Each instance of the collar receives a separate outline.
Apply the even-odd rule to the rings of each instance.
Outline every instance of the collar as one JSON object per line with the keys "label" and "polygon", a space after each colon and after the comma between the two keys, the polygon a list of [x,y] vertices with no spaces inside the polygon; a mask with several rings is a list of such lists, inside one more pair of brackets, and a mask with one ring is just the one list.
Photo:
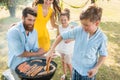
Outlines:
{"label": "collar", "polygon": [[26,32],[24,26],[23,27],[23,22],[21,22],[23,21],[19,22],[19,26],[21,27],[19,27],[21,32],[24,32],[22,33]]}

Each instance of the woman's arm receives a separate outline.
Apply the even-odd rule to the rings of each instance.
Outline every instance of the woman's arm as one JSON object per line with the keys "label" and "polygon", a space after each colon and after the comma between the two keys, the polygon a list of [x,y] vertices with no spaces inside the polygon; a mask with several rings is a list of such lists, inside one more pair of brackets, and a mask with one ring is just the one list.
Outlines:
{"label": "woman's arm", "polygon": [[37,14],[37,12],[38,8],[39,7],[36,6],[32,7]]}
{"label": "woman's arm", "polygon": [[50,22],[53,28],[57,28],[59,26],[54,22],[56,22],[55,17],[55,13],[53,12],[50,18]]}

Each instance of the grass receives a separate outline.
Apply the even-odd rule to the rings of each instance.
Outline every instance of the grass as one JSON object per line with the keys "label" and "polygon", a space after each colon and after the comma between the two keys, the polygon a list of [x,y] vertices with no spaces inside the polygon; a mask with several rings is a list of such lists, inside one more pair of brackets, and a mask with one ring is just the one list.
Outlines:
{"label": "grass", "polygon": [[7,17],[5,18],[0,19],[0,24],[2,24],[7,25],[5,24],[10,25],[12,21],[12,23],[20,21],[20,18]]}
{"label": "grass", "polygon": [[[1,35],[0,40],[0,76],[3,74],[1,73],[9,67],[7,67],[8,57],[7,58],[8,54],[7,56],[8,50],[6,37],[6,34],[8,29],[11,24],[19,21],[21,19],[17,18],[6,17],[1,19],[0,20],[0,37]],[[2,80],[1,77],[0,80]]]}
{"label": "grass", "polygon": [[[99,70],[97,76],[96,75],[97,80],[120,80],[120,18],[119,14],[120,0],[111,0],[109,3],[105,1],[104,3],[98,2],[100,6],[102,6],[104,10],[101,24],[100,23],[100,27],[107,36],[108,38],[108,54],[109,52],[107,59],[100,69]],[[8,12],[6,11],[4,11],[4,14],[5,12],[4,17],[0,16],[0,77],[2,73],[2,72],[7,69],[7,60],[8,62],[7,56],[8,50],[6,38],[6,33],[11,23],[14,23],[19,21],[20,20],[19,16],[18,18],[14,18],[8,17]],[[60,76],[63,74],[61,62],[60,57],[59,57],[54,60],[58,65],[56,72],[52,80],[60,80]],[[77,10],[69,7],[67,7],[71,9],[71,19],[74,20],[80,20],[78,19],[81,9],[79,9]],[[55,38],[53,35],[56,33],[54,32],[50,31],[52,32],[50,32],[51,36]],[[3,10],[2,12],[0,10],[0,15],[2,15],[3,13],[2,14]],[[68,77],[70,76],[68,71]],[[76,15],[78,16],[73,16]],[[6,14],[6,17],[5,15]],[[53,43],[53,40],[52,41]]]}
{"label": "grass", "polygon": [[120,27],[119,28],[120,24],[117,22],[103,22],[102,24],[101,22],[101,26],[100,24],[102,31],[103,29],[105,33],[108,37],[108,54],[109,54],[107,59],[105,63],[100,69],[97,75],[97,80],[119,80],[120,78],[120,40],[119,42],[120,36],[120,31],[119,33]]}
{"label": "grass", "polygon": [[[102,22],[100,25],[100,27],[105,33],[108,37],[108,52],[109,54],[107,59],[104,64],[99,70],[97,76],[96,75],[97,80],[120,80],[120,40],[119,42],[120,38],[120,31],[119,33],[120,27],[119,28],[120,24],[117,22]],[[56,80],[60,79],[60,76],[56,76],[58,75],[62,75],[63,72],[61,71],[62,69],[60,68],[62,68],[60,60],[60,58],[59,58],[55,60],[58,64],[58,68],[54,77],[53,80]],[[70,76],[69,74],[68,76]]]}

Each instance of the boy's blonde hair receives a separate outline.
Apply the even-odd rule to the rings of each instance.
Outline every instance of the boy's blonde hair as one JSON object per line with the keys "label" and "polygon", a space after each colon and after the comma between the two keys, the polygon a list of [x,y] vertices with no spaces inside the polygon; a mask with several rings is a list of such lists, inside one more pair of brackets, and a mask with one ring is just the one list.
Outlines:
{"label": "boy's blonde hair", "polygon": [[88,19],[92,22],[98,21],[99,20],[100,22],[102,15],[102,8],[98,7],[95,5],[90,5],[86,10],[82,11],[81,15],[80,16],[80,20],[87,19]]}

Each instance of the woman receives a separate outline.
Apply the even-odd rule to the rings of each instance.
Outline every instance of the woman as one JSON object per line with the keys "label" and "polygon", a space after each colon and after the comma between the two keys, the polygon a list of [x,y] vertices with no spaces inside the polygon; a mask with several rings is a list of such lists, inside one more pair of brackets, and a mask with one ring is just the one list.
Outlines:
{"label": "woman", "polygon": [[[49,20],[50,20],[52,27],[56,27],[55,21],[57,17],[56,18],[57,14],[61,13],[61,9],[58,5],[59,1],[55,0],[36,0],[33,2],[33,6],[37,13],[37,17],[35,22],[34,27],[38,33],[38,43],[39,47],[43,48],[46,52],[49,50],[50,46],[50,39],[48,31],[46,25]],[[53,10],[51,7],[53,3]]]}

